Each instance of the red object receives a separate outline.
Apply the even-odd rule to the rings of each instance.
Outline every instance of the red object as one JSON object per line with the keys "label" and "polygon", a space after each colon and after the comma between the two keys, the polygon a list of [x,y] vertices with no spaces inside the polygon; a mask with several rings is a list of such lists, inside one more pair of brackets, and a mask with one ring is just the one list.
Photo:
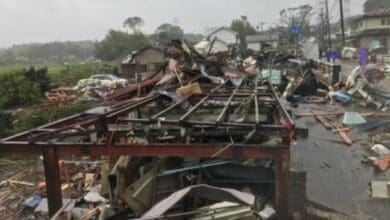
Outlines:
{"label": "red object", "polygon": [[38,188],[41,189],[46,188],[46,183],[44,180],[43,182],[39,182],[38,184]]}

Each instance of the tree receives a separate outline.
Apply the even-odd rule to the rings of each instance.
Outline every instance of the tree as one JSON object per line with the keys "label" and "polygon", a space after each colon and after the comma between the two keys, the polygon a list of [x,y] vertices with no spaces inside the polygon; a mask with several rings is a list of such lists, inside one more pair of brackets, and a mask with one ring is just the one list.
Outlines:
{"label": "tree", "polygon": [[[299,25],[301,28],[301,33],[303,36],[307,36],[311,35],[310,22],[311,19],[313,14],[313,7],[309,5],[301,5],[301,6],[284,9],[280,11],[280,22],[283,27],[285,27],[285,34],[287,34],[288,30],[288,28],[292,26],[293,25]],[[289,39],[292,40],[292,38]]]}
{"label": "tree", "polygon": [[351,28],[351,30],[356,30],[358,27],[358,23],[356,21],[358,17],[359,19],[360,15],[355,15],[353,16],[352,16],[345,18],[345,22],[344,20],[346,28]]}
{"label": "tree", "polygon": [[141,17],[135,16],[134,17],[130,17],[125,20],[123,24],[124,27],[128,27],[129,29],[133,30],[133,34],[135,35],[135,34],[139,33],[139,28],[145,23],[144,21]]}
{"label": "tree", "polygon": [[102,60],[115,60],[130,53],[135,50],[138,50],[148,45],[147,41],[143,34],[141,33],[134,35],[130,35],[125,32],[120,31],[110,30],[106,36],[102,41],[95,43],[95,56]]}
{"label": "tree", "polygon": [[381,9],[390,9],[390,1],[388,0],[366,0],[363,7],[364,7],[364,13],[368,13],[377,11]]}
{"label": "tree", "polygon": [[31,83],[39,85],[40,89],[40,92],[43,94],[50,89],[50,79],[48,75],[48,71],[47,67],[39,68],[37,69],[33,66],[32,65],[29,69],[25,69],[23,70],[23,74]]}
{"label": "tree", "polygon": [[247,45],[246,40],[246,36],[250,34],[255,34],[256,32],[255,28],[249,23],[246,16],[241,16],[241,19],[234,19],[231,24],[230,27],[232,30],[238,33],[239,41],[240,39],[240,44],[241,52],[244,53],[246,52]]}
{"label": "tree", "polygon": [[177,39],[182,39],[184,34],[184,31],[178,26],[167,23],[164,23],[159,26],[156,31],[156,40],[159,45],[165,45],[167,44],[171,41]]}

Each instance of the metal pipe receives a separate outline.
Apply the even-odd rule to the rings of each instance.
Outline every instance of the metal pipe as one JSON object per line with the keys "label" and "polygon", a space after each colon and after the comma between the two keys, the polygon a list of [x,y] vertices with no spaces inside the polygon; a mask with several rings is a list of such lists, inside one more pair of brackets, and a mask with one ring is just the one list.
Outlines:
{"label": "metal pipe", "polygon": [[225,114],[232,101],[234,96],[237,92],[240,87],[241,87],[242,81],[241,81],[240,85],[237,86],[237,87],[230,96],[227,102],[227,103],[218,117],[216,121],[218,124],[221,121]]}
{"label": "metal pipe", "polygon": [[189,96],[188,96],[179,101],[172,105],[162,111],[159,112],[151,117],[152,120],[154,120],[160,117],[169,111],[173,109],[181,104],[185,101],[186,101],[191,97],[193,96],[191,95]]}
{"label": "metal pipe", "polygon": [[223,83],[222,83],[215,88],[210,91],[210,93],[203,98],[194,106],[179,119],[181,121],[186,121],[186,120],[192,113],[196,111],[196,109],[210,97],[211,96],[209,95],[213,93],[222,87],[226,82],[226,81]]}

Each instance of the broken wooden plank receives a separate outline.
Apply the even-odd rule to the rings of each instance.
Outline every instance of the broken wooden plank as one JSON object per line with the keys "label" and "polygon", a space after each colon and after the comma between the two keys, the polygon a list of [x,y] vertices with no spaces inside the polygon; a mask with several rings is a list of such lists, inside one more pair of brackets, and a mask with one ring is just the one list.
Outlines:
{"label": "broken wooden plank", "polygon": [[[339,131],[337,132],[338,134],[345,144],[350,145],[354,144],[353,143],[351,139],[345,131]],[[338,130],[342,129],[342,127],[337,125],[334,125],[334,127],[337,131]]]}
{"label": "broken wooden plank", "polygon": [[343,127],[345,128],[332,129],[332,131],[336,133],[339,132],[346,132],[350,131],[350,128],[348,127]]}
{"label": "broken wooden plank", "polygon": [[314,116],[318,122],[319,121],[326,129],[331,129],[334,127],[326,120],[328,119],[326,119],[320,115],[316,114],[319,112],[313,111],[312,110],[312,114],[314,114]]}

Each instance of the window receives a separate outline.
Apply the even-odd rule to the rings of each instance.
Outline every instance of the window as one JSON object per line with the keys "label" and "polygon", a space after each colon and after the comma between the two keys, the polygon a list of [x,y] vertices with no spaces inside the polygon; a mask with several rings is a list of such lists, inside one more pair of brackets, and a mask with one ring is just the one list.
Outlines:
{"label": "window", "polygon": [[390,25],[390,17],[388,17],[387,20],[387,25]]}
{"label": "window", "polygon": [[386,20],[387,19],[383,18],[381,20],[381,25],[386,25]]}

